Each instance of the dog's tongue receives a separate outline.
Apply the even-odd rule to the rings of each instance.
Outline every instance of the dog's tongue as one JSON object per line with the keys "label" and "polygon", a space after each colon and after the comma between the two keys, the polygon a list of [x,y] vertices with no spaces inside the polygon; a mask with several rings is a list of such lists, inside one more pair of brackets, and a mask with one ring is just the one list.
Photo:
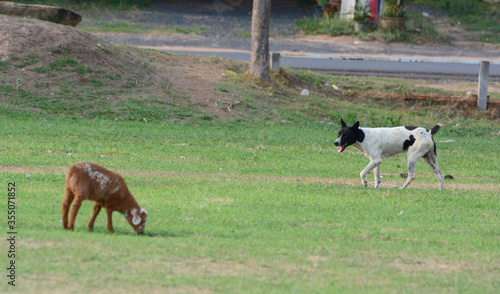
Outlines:
{"label": "dog's tongue", "polygon": [[345,145],[341,145],[343,146],[338,147],[337,151],[340,153],[340,152],[344,151],[345,147]]}

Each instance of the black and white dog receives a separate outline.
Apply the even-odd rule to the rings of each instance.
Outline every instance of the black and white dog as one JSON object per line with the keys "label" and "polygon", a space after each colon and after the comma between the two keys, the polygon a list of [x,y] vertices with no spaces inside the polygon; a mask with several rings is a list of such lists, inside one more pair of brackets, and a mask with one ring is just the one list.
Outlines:
{"label": "black and white dog", "polygon": [[334,144],[339,146],[337,150],[339,153],[344,151],[348,146],[352,145],[363,153],[370,159],[370,163],[359,173],[363,184],[366,188],[367,182],[364,176],[374,168],[375,187],[378,187],[380,183],[380,165],[383,158],[390,157],[402,152],[407,152],[408,176],[406,181],[401,188],[407,187],[415,178],[415,166],[420,157],[424,159],[436,175],[439,181],[439,188],[443,189],[444,177],[437,164],[436,150],[436,146],[432,136],[437,133],[441,125],[438,124],[430,130],[420,127],[414,127],[404,126],[389,128],[359,128],[359,121],[355,123],[352,127],[347,126],[341,118],[341,123],[342,127]]}

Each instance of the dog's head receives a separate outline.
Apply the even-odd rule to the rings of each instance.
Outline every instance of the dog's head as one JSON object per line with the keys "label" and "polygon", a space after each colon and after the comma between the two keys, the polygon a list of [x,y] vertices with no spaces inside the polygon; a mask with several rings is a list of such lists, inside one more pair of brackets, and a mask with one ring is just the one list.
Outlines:
{"label": "dog's head", "polygon": [[337,150],[339,153],[344,151],[346,147],[347,147],[353,144],[357,141],[362,142],[364,138],[364,134],[362,130],[359,129],[359,120],[351,127],[347,126],[341,118],[341,129],[338,134],[338,138],[335,140],[334,145],[339,146]]}

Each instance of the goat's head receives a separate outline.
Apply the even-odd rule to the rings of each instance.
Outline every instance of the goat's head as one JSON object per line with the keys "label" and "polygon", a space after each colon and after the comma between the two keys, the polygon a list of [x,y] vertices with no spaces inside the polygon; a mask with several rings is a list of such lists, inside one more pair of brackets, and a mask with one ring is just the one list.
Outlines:
{"label": "goat's head", "polygon": [[139,211],[137,208],[134,208],[130,210],[130,214],[126,212],[124,215],[127,220],[134,229],[136,233],[141,234],[144,232],[146,222],[148,219],[148,215],[145,209],[142,208],[141,207]]}

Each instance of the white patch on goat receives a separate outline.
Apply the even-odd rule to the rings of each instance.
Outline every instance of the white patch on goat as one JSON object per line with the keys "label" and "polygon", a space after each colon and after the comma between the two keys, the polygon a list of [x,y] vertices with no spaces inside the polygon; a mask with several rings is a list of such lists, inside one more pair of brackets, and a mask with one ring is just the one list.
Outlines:
{"label": "white patch on goat", "polygon": [[118,185],[108,193],[112,194],[116,193],[121,187],[122,186]]}
{"label": "white patch on goat", "polygon": [[86,163],[81,167],[89,177],[99,183],[100,185],[101,190],[104,190],[108,185],[111,181],[110,177],[94,169],[94,168],[91,164],[87,163]]}
{"label": "white patch on goat", "polygon": [[131,210],[131,213],[133,217],[132,219],[132,223],[135,225],[139,225],[141,223],[141,219],[140,215],[137,214],[137,208],[136,210],[135,208]]}

